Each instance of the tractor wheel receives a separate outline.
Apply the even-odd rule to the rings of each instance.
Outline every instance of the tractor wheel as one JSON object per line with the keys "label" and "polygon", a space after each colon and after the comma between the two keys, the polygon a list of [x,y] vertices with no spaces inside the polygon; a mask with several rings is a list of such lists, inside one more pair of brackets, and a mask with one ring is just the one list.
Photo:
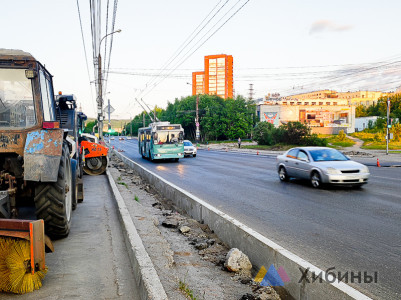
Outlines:
{"label": "tractor wheel", "polygon": [[72,176],[72,186],[71,184],[72,190],[72,210],[75,210],[77,208],[78,200],[78,183],[77,185],[78,176]]}
{"label": "tractor wheel", "polygon": [[100,156],[102,157],[97,157],[87,158],[85,164],[84,168],[84,172],[89,175],[99,175],[103,174],[106,170],[107,166],[107,158],[104,156]]}
{"label": "tractor wheel", "polygon": [[35,189],[35,199],[36,215],[38,219],[43,219],[45,223],[45,232],[52,238],[60,238],[68,236],[70,230],[72,209],[72,199],[73,197],[71,164],[68,145],[64,142],[61,156],[57,182],[39,183]]}

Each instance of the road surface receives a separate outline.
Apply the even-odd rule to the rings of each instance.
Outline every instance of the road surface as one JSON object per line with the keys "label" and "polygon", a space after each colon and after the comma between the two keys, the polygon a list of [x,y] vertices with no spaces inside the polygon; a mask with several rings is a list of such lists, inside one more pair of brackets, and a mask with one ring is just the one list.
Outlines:
{"label": "road surface", "polygon": [[275,157],[216,151],[199,150],[197,158],[185,158],[177,162],[151,162],[143,159],[138,155],[137,140],[113,140],[112,144],[115,148],[124,150],[123,154],[153,171],[167,180],[211,204],[304,259],[324,270],[334,267],[335,271],[361,273],[373,274],[378,273],[378,283],[372,283],[351,283],[349,278],[349,284],[369,296],[379,299],[401,299],[401,187],[401,168],[384,168],[370,167],[371,175],[370,182],[361,189],[333,188],[318,190],[314,189],[306,182],[293,180],[287,183],[280,182],[276,173]]}

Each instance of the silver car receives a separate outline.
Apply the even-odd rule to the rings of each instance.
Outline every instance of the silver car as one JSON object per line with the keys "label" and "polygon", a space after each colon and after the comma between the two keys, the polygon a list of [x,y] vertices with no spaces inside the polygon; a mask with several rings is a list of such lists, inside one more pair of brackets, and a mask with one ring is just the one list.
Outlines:
{"label": "silver car", "polygon": [[310,180],[313,187],[318,188],[325,184],[341,185],[360,186],[367,183],[370,174],[367,166],[351,160],[339,151],[331,148],[323,147],[297,147],[289,150],[282,155],[277,156],[277,168],[279,177],[281,181],[288,181],[291,177]]}
{"label": "silver car", "polygon": [[184,156],[188,156],[193,155],[191,156],[196,157],[197,153],[197,147],[193,145],[191,141],[187,140],[185,140],[183,141],[184,145]]}

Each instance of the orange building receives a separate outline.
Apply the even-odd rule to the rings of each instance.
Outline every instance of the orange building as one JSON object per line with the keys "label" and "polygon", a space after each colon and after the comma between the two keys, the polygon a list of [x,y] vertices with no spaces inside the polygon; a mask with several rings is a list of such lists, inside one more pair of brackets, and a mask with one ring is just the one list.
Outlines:
{"label": "orange building", "polygon": [[[202,90],[204,94],[217,95],[225,99],[228,98],[233,98],[233,59],[232,55],[220,54],[222,55],[215,55],[205,56],[204,61],[204,72],[193,72],[192,77],[192,94],[194,95],[198,94]],[[201,84],[204,87],[201,90]]]}
{"label": "orange building", "polygon": [[205,72],[201,71],[203,72],[193,72],[192,75],[192,95],[205,94],[205,86],[204,84]]}

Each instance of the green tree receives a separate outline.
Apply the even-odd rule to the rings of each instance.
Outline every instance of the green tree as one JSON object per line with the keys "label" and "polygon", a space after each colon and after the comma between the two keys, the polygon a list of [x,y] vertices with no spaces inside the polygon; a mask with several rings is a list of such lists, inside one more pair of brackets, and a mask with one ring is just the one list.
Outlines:
{"label": "green tree", "polygon": [[254,140],[257,141],[258,145],[273,145],[275,144],[274,133],[274,125],[270,123],[266,122],[260,122],[255,126],[254,131]]}
{"label": "green tree", "polygon": [[355,112],[355,116],[356,118],[360,117],[364,117],[368,116],[368,113],[366,107],[362,105],[358,105],[356,108]]}
{"label": "green tree", "polygon": [[97,120],[88,122],[85,124],[84,133],[91,133],[93,132],[93,128],[96,124],[97,126]]}
{"label": "green tree", "polygon": [[289,144],[300,145],[304,137],[310,136],[311,129],[305,124],[304,124],[300,122],[289,122],[280,126],[285,132],[283,138],[283,142],[287,144]]}

